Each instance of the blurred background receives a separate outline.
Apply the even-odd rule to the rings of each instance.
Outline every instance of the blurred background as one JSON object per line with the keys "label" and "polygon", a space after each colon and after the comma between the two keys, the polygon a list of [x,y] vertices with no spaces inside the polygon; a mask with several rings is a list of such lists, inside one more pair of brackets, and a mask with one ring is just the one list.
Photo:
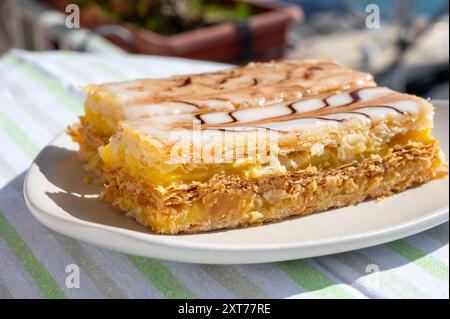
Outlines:
{"label": "blurred background", "polygon": [[0,55],[14,48],[36,51],[45,50],[63,50],[109,54],[133,54],[174,56],[239,64],[254,60],[261,61],[284,58],[309,58],[330,57],[348,66],[373,73],[378,83],[398,90],[432,98],[449,99],[449,0],[291,0],[283,1],[195,0],[0,0]]}

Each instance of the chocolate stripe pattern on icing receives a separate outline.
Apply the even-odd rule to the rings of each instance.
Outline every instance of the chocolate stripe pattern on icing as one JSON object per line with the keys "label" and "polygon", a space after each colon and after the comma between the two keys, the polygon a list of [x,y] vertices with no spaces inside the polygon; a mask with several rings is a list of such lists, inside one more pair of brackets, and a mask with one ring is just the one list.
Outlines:
{"label": "chocolate stripe pattern on icing", "polygon": [[410,96],[396,93],[387,88],[377,87],[373,88],[366,88],[319,97],[309,98],[289,103],[281,103],[261,108],[251,108],[228,112],[220,112],[197,115],[197,119],[201,121],[203,129],[211,129],[232,130],[239,126],[273,129],[282,131],[283,127],[290,128],[321,122],[343,122],[352,118],[357,118],[368,123],[389,115],[395,116],[417,112],[420,106],[418,102]]}

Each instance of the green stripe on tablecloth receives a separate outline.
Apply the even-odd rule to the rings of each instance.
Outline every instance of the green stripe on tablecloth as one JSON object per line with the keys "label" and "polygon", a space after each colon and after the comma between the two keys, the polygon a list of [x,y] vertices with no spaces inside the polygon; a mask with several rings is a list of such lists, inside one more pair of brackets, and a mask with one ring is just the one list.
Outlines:
{"label": "green stripe on tablecloth", "polygon": [[198,297],[171,273],[160,261],[153,259],[130,255],[128,258],[142,273],[162,294],[168,298],[186,298],[193,299]]}
{"label": "green stripe on tablecloth", "polygon": [[336,286],[336,283],[326,276],[313,266],[302,260],[295,260],[293,261],[288,261],[276,263],[275,265],[290,278],[306,290],[321,298],[326,298],[324,299],[332,298],[345,299],[356,298],[340,286]]}
{"label": "green stripe on tablecloth", "polygon": [[15,230],[6,219],[0,210],[0,234],[8,244],[12,252],[18,259],[29,273],[30,275],[45,297],[50,298],[66,298],[64,292],[46,269],[37,258]]}
{"label": "green stripe on tablecloth", "polygon": [[33,158],[38,153],[39,149],[28,137],[26,133],[20,128],[10,119],[5,114],[0,111],[0,129],[6,133],[21,149],[28,157]]}
{"label": "green stripe on tablecloth", "polygon": [[81,115],[82,109],[82,103],[80,103],[81,100],[75,96],[55,79],[51,77],[46,75],[35,66],[31,64],[22,61],[17,57],[11,54],[6,54],[2,59],[2,61],[11,66],[21,71],[27,75],[31,78],[39,82],[44,85],[47,89],[57,100],[61,102],[63,106],[73,114],[77,116]]}
{"label": "green stripe on tablecloth", "polygon": [[236,270],[234,266],[216,265],[201,265],[202,269],[208,273],[212,277],[235,295],[242,298],[255,298],[259,299],[270,298],[270,296],[254,283],[238,271]]}
{"label": "green stripe on tablecloth", "polygon": [[404,240],[398,240],[385,244],[385,245],[405,258],[413,262],[418,266],[431,274],[447,283],[448,283],[449,279],[449,270],[448,266],[444,263],[427,254],[421,250],[411,245]]}

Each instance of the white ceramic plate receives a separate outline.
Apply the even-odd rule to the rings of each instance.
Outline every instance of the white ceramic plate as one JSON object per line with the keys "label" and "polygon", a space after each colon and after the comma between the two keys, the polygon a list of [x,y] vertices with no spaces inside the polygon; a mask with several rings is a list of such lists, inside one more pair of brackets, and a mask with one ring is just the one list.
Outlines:
{"label": "white ceramic plate", "polygon": [[[424,185],[387,198],[382,201],[367,201],[356,206],[335,209],[322,213],[257,227],[212,232],[200,234],[171,236],[154,234],[112,208],[108,203],[100,202],[96,197],[100,191],[100,187],[84,184],[82,180],[86,173],[80,166],[71,162],[77,147],[66,134],[61,134],[45,147],[30,167],[25,180],[24,189],[25,200],[31,212],[41,223],[58,232],[83,241],[126,253],[169,260],[185,262],[224,264],[257,263],[295,259],[342,252],[380,244],[420,232],[447,221],[449,217],[449,178],[433,181]],[[435,131],[448,158],[449,138],[449,109],[448,101],[436,103]]]}

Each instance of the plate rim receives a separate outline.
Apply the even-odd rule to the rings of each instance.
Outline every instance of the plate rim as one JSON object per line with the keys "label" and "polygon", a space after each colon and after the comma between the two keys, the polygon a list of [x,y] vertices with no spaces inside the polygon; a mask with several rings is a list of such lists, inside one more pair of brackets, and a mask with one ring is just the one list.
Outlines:
{"label": "plate rim", "polygon": [[[449,206],[441,208],[420,216],[395,225],[357,234],[324,239],[312,240],[300,242],[265,244],[247,244],[231,245],[218,243],[192,242],[187,242],[162,235],[145,233],[133,230],[82,220],[70,215],[62,214],[44,210],[33,200],[34,197],[30,189],[30,175],[36,167],[36,162],[45,150],[45,146],[33,160],[26,173],[23,185],[23,195],[27,208],[38,221],[50,229],[81,241],[109,248],[117,251],[128,252],[117,245],[102,244],[90,239],[86,236],[69,234],[47,221],[52,218],[54,222],[61,222],[83,228],[87,228],[92,232],[106,231],[116,236],[167,249],[185,249],[189,252],[198,254],[196,256],[182,257],[168,254],[164,257],[153,254],[138,254],[143,256],[176,261],[195,263],[233,264],[270,262],[319,256],[329,254],[365,248],[402,238],[421,232],[446,222],[449,220]],[[51,140],[46,146],[53,145],[58,141],[66,137],[64,130]],[[221,258],[219,254],[233,254],[244,260],[236,262],[236,258],[231,258],[229,263],[226,258]],[[301,251],[314,249],[321,250],[316,254],[307,253],[305,256]],[[262,252],[270,253],[266,258],[259,258],[254,255]],[[198,255],[206,252],[212,254],[200,261]],[[433,100],[436,104],[444,103],[448,105],[448,100]],[[291,257],[278,257],[289,253]],[[269,255],[276,252],[273,256]]]}

